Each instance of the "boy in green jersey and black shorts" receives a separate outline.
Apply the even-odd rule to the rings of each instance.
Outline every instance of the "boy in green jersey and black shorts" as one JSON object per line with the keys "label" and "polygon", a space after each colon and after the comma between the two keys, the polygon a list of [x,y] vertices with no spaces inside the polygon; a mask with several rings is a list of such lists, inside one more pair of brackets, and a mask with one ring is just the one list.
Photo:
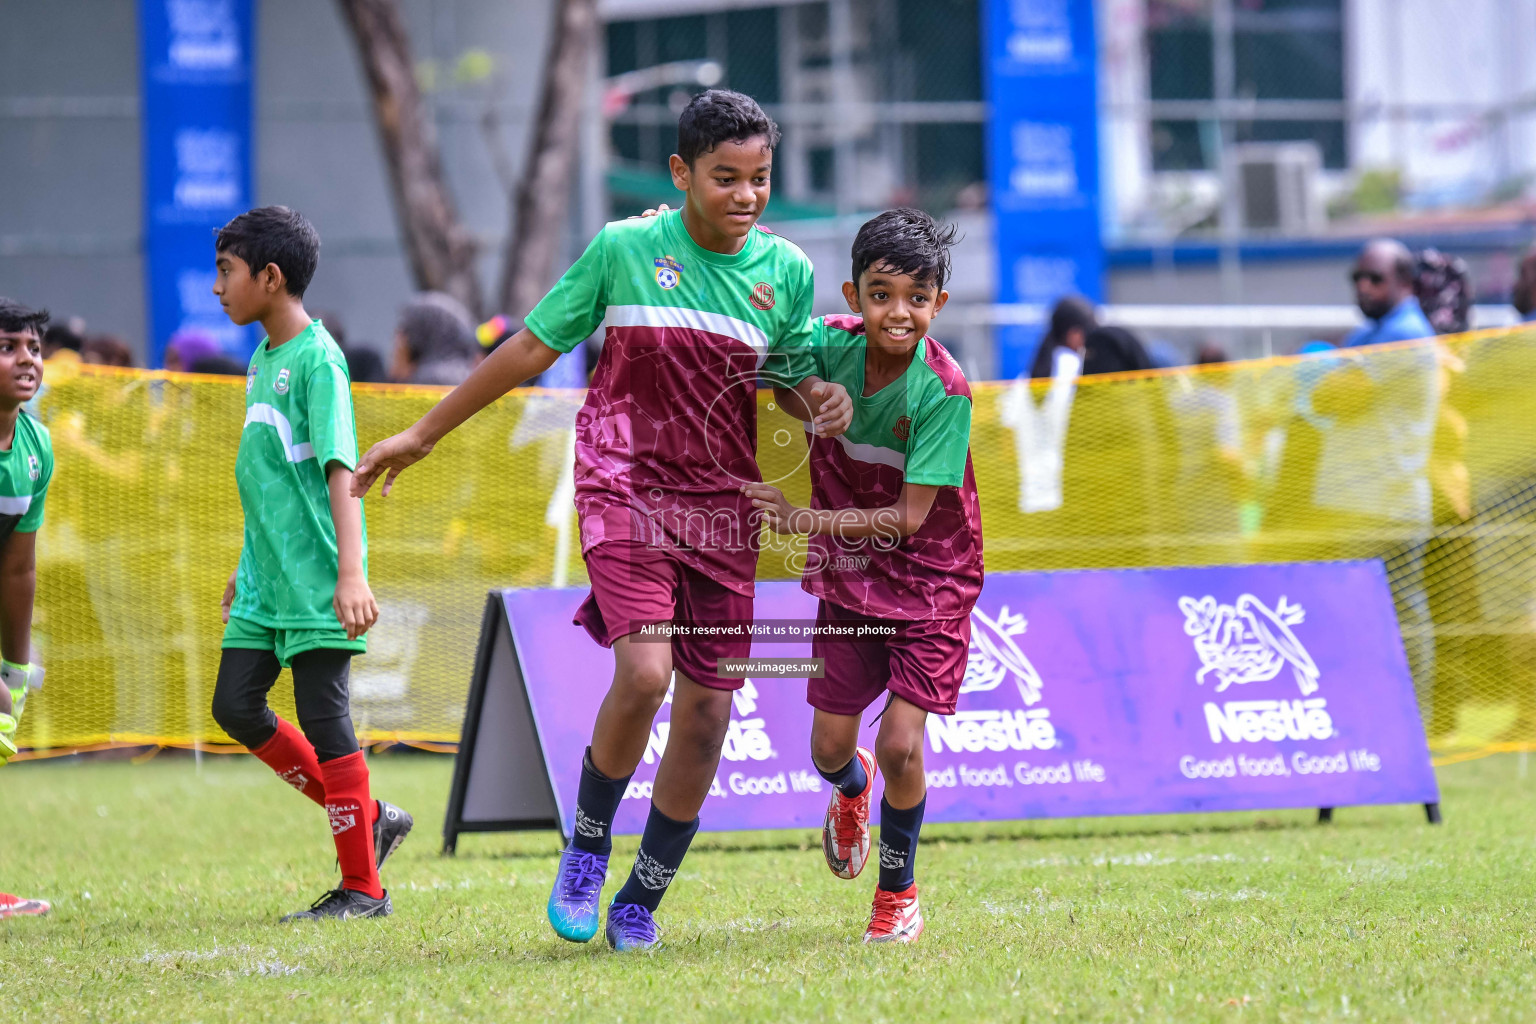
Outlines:
{"label": "boy in green jersey and black shorts", "polygon": [[[776,488],[756,482],[743,487],[777,533],[810,535],[802,587],[820,599],[813,656],[824,659],[824,676],[809,681],[808,700],[815,710],[810,750],[818,771],[834,786],[823,829],[823,855],[834,874],[847,879],[859,875],[870,852],[869,821],[877,764],[886,781],[881,806],[879,877],[865,942],[913,942],[924,930],[913,866],[926,800],[923,745],[927,714],[953,715],[967,664],[971,613],[983,583],[982,537],[977,494],[970,456],[971,392],[957,362],[925,331],[945,303],[953,233],[919,210],[897,209],[882,214],[863,225],[853,244],[852,279],[842,287],[853,316],[824,316],[814,323],[816,372],[827,381],[843,383],[853,397],[852,426],[837,439],[811,437],[812,508],[795,508]],[[863,711],[881,696],[887,699],[873,753],[857,746]],[[834,630],[845,636],[860,630],[875,641],[837,640],[826,635]]]}
{"label": "boy in green jersey and black shorts", "polygon": [[[303,216],[280,205],[251,210],[227,223],[217,236],[215,293],[233,323],[260,322],[267,336],[255,350],[246,379],[246,413],[235,469],[245,522],[242,555],[221,602],[226,627],[212,710],[216,722],[285,780],[327,810],[342,875],[341,885],[283,921],[385,916],[393,909],[378,872],[413,824],[406,812],[370,797],[368,770],[350,719],[348,685],[351,657],[366,650],[365,634],[379,614],[366,578],[366,538],[361,501],[350,494],[358,452],[346,358],[319,320],[310,320],[301,300],[318,263],[319,236]],[[301,731],[275,715],[265,699],[283,667],[291,667]]]}
{"label": "boy in green jersey and black shorts", "polygon": [[[36,395],[42,381],[43,365],[41,337],[50,315],[0,296],[0,659],[0,767],[17,752],[16,734],[28,690],[41,686],[43,667],[32,663],[31,630],[36,584],[36,534],[43,522],[45,501],[55,464],[48,430],[21,407]],[[46,900],[21,898],[0,891],[0,918],[43,915],[51,908]]]}

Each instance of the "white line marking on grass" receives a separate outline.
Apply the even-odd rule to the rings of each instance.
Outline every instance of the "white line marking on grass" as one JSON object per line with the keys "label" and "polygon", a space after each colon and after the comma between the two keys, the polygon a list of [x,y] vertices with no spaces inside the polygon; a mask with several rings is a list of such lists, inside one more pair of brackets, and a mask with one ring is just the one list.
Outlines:
{"label": "white line marking on grass", "polygon": [[288,976],[307,969],[301,964],[290,965],[277,958],[276,950],[270,949],[259,952],[246,944],[233,947],[215,947],[210,950],[157,951],[152,950],[130,961],[157,967],[162,971],[178,969],[186,965],[225,960],[247,961],[233,965],[221,972],[224,977],[259,975]]}
{"label": "white line marking on grass", "polygon": [[991,915],[997,917],[1011,917],[1032,914],[1039,914],[1066,911],[1073,905],[1067,900],[1048,897],[1042,888],[1036,887],[1033,892],[1035,898],[1033,903],[1026,900],[1012,901],[999,901],[984,897],[980,902],[982,907]]}
{"label": "white line marking on grass", "polygon": [[1184,890],[1184,895],[1196,902],[1221,901],[1230,901],[1239,902],[1251,900],[1267,900],[1272,898],[1270,894],[1262,890],[1244,888],[1231,892],[1213,892],[1190,890]]}

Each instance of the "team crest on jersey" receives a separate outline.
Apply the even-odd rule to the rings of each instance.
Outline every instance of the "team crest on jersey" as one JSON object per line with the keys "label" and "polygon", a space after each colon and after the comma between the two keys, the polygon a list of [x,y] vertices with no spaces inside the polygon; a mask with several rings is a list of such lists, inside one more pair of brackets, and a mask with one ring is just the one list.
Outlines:
{"label": "team crest on jersey", "polygon": [[674,289],[678,285],[683,268],[680,262],[670,256],[665,256],[654,260],[655,272],[657,284],[663,289],[668,290]]}
{"label": "team crest on jersey", "polygon": [[253,364],[248,369],[246,390],[248,394],[253,388],[258,372],[257,367]]}
{"label": "team crest on jersey", "polygon": [[775,294],[772,286],[764,282],[759,282],[754,286],[750,298],[752,303],[756,308],[766,311],[771,309],[775,303]]}
{"label": "team crest on jersey", "polygon": [[36,455],[28,455],[28,472],[30,480],[37,481],[40,477],[40,461]]}
{"label": "team crest on jersey", "polygon": [[896,438],[904,442],[908,440],[910,432],[910,418],[907,416],[901,416],[896,422],[893,427],[893,433]]}
{"label": "team crest on jersey", "polygon": [[279,394],[286,394],[289,389],[290,372],[288,368],[283,368],[279,372],[273,386],[275,392]]}

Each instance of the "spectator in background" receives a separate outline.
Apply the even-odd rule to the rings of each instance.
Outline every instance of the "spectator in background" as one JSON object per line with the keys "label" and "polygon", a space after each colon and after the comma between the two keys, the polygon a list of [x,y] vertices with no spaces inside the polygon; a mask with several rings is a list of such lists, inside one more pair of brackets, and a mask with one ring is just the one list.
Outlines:
{"label": "spectator in background", "polygon": [[194,365],[202,361],[223,355],[222,348],[214,338],[201,332],[184,330],[176,333],[167,345],[164,358],[165,369],[172,372],[204,372],[194,370]]}
{"label": "spectator in background", "polygon": [[1136,336],[1125,328],[1114,326],[1100,326],[1088,333],[1085,343],[1086,349],[1082,371],[1083,375],[1102,374],[1152,369],[1153,364],[1145,348]]}
{"label": "spectator in background", "polygon": [[133,367],[134,363],[132,351],[125,342],[113,336],[107,335],[93,335],[83,342],[81,356],[83,362],[93,364],[120,367]]}
{"label": "spectator in background", "polygon": [[199,358],[187,367],[188,372],[215,375],[245,376],[247,367],[231,356],[219,352],[210,355],[206,355]]}
{"label": "spectator in background", "polygon": [[373,347],[363,344],[352,346],[347,343],[348,335],[341,315],[332,309],[315,313],[342,351],[347,363],[349,380],[353,383],[376,383],[387,382],[391,379],[381,356]]}
{"label": "spectator in background", "polygon": [[395,382],[422,384],[457,385],[463,382],[476,365],[476,344],[473,321],[464,306],[456,298],[440,292],[425,292],[413,298],[402,311],[397,327],[391,374]]}
{"label": "spectator in background", "polygon": [[[1431,602],[1425,574],[1427,545],[1433,526],[1431,454],[1442,403],[1438,346],[1430,344],[1364,357],[1322,357],[1316,365],[1325,370],[1310,392],[1311,417],[1317,424],[1320,442],[1312,486],[1312,508],[1306,513],[1306,527],[1325,540],[1310,546],[1307,561],[1381,557],[1388,566],[1408,660],[1416,680],[1426,685],[1434,678],[1435,655]],[[1416,261],[1399,241],[1379,238],[1363,247],[1352,274],[1358,305],[1368,320],[1345,339],[1344,348],[1435,337],[1412,290]]]}
{"label": "spectator in background", "polygon": [[1048,378],[1053,377],[1057,351],[1064,349],[1077,353],[1080,358],[1086,353],[1087,335],[1098,327],[1094,307],[1087,299],[1075,295],[1061,298],[1052,310],[1048,331],[1040,342],[1031,369],[1031,378]]}
{"label": "spectator in background", "polygon": [[1224,347],[1215,342],[1207,341],[1201,345],[1197,351],[1195,361],[1197,365],[1208,365],[1223,364],[1229,362],[1230,358]]}
{"label": "spectator in background", "polygon": [[1438,334],[1454,334],[1468,331],[1471,325],[1472,287],[1469,270],[1461,257],[1448,256],[1433,248],[1427,248],[1418,254],[1413,289],[1425,317]]}
{"label": "spectator in background", "polygon": [[1067,296],[1057,302],[1052,311],[1049,329],[1041,341],[1031,368],[1031,378],[1049,378],[1055,375],[1058,354],[1069,350],[1081,358],[1081,375],[1098,374],[1150,369],[1154,365],[1140,339],[1124,328],[1098,325],[1093,305],[1082,296]]}
{"label": "spectator in background", "polygon": [[354,383],[373,383],[388,382],[390,378],[382,358],[374,349],[366,347],[343,349],[348,369],[349,379]]}
{"label": "spectator in background", "polygon": [[1512,304],[1519,315],[1522,322],[1530,322],[1536,319],[1536,246],[1525,252],[1518,265],[1518,274],[1512,296]]}
{"label": "spectator in background", "polygon": [[82,338],[79,333],[63,323],[52,323],[46,329],[41,340],[44,360],[48,362],[57,361],[79,363],[81,359]]}
{"label": "spectator in background", "polygon": [[1345,348],[1432,337],[1436,332],[1425,316],[1414,291],[1416,261],[1404,244],[1392,239],[1378,239],[1367,243],[1361,250],[1351,275],[1358,305],[1368,321],[1348,335],[1344,342]]}

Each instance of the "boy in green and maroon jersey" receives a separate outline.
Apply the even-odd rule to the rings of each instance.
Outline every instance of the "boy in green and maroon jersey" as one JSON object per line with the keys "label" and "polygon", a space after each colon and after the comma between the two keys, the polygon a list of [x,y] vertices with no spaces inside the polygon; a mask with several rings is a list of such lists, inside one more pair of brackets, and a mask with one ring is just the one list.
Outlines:
{"label": "boy in green and maroon jersey", "polygon": [[[955,235],[921,211],[899,208],[865,223],[853,245],[853,280],[843,286],[853,316],[828,316],[815,322],[816,372],[828,381],[842,383],[853,397],[853,422],[841,437],[811,439],[812,509],[795,508],[776,488],[756,482],[743,487],[777,533],[811,535],[803,587],[820,598],[818,627],[887,627],[892,638],[871,642],[815,638],[812,654],[825,659],[824,678],[809,680],[808,699],[815,709],[811,746],[814,763],[834,788],[823,831],[824,856],[835,875],[849,879],[860,873],[869,852],[869,818],[876,765],[886,776],[881,825],[879,877],[866,942],[913,942],[924,929],[912,867],[926,798],[922,743],[927,714],[953,715],[967,662],[971,613],[983,581],[981,525],[969,446],[972,405],[969,387],[955,359],[925,331],[947,299],[948,251]],[[861,712],[883,694],[889,695],[873,753],[857,746]]]}
{"label": "boy in green and maroon jersey", "polygon": [[755,225],[767,202],[777,127],[748,96],[714,89],[694,98],[679,119],[678,152],[669,159],[674,185],[688,196],[681,211],[607,225],[514,335],[414,427],[372,447],[358,468],[356,494],[385,472],[384,494],[397,473],[424,457],[445,434],[510,389],[539,374],[605,323],[605,346],[576,425],[576,504],[592,591],[575,620],[599,643],[615,650],[615,676],[597,716],[578,787],[574,834],[561,860],[547,909],[555,933],[571,941],[589,941],[596,933],[614,815],[650,737],[651,724],[675,677],[671,726],[633,872],[609,907],[606,935],[619,951],[649,948],[659,940],[653,916],[699,825],[698,814],[713,780],[730,717],[731,693],[744,681],[718,677],[717,660],[747,656],[750,638],[673,637],[670,643],[639,642],[633,635],[649,624],[707,621],[741,623],[751,621],[759,531],[740,485],[761,479],[755,460],[757,381],[774,382],[779,401],[828,436],[845,429],[851,410],[845,390],[813,375],[809,350],[812,267],[798,247]]}
{"label": "boy in green and maroon jersey", "polygon": [[[36,587],[36,537],[44,519],[46,499],[55,466],[49,431],[23,407],[36,396],[42,383],[44,364],[41,339],[50,315],[0,295],[0,660],[0,768],[17,753],[16,734],[29,690],[42,687],[43,667],[33,661],[31,633]],[[51,906],[46,900],[20,897],[0,891],[0,918],[47,915]]]}
{"label": "boy in green and maroon jersey", "polygon": [[[351,657],[366,650],[364,635],[379,615],[367,582],[366,539],[361,502],[350,494],[357,447],[346,359],[321,322],[310,318],[301,301],[318,263],[320,239],[305,217],[283,206],[250,210],[229,222],[217,235],[215,293],[233,323],[260,323],[267,334],[252,356],[246,380],[246,412],[234,469],[245,519],[241,560],[227,583],[222,604],[226,627],[212,705],[213,717],[226,732],[327,813],[342,876],[341,884],[283,921],[386,916],[393,908],[378,871],[413,826],[409,814],[370,795],[368,770],[350,719],[348,683]],[[300,729],[275,716],[266,697],[284,667],[291,667]]]}

